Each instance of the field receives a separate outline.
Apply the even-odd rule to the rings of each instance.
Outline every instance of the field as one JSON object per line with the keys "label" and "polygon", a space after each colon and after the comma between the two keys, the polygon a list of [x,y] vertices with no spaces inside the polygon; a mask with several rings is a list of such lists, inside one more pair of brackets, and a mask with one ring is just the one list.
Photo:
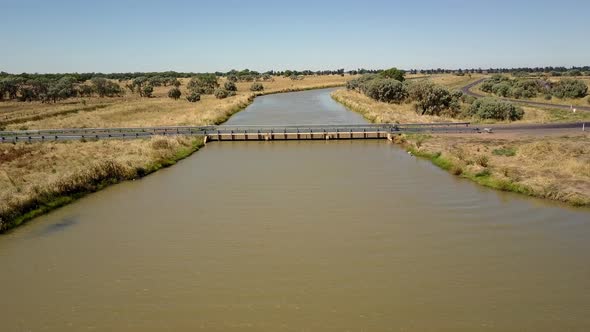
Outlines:
{"label": "field", "polygon": [[[238,83],[237,95],[223,99],[217,99],[211,95],[203,95],[200,102],[190,103],[183,97],[187,95],[186,86],[188,80],[184,78],[181,88],[183,95],[179,100],[174,100],[167,97],[167,92],[171,87],[155,87],[153,98],[142,98],[135,94],[130,94],[128,90],[126,96],[113,98],[101,98],[71,99],[51,104],[36,102],[0,102],[0,128],[7,130],[16,130],[62,128],[121,127],[127,127],[169,125],[200,125],[215,124],[225,120],[232,114],[246,106],[255,94],[249,90],[251,83]],[[341,86],[352,76],[327,75],[306,77],[302,80],[293,80],[283,77],[274,77],[272,82],[263,82],[265,90],[261,94],[308,89],[312,88]],[[219,80],[222,85],[224,80]]]}
{"label": "field", "polygon": [[[96,191],[109,184],[143,176],[162,167],[169,165],[197,150],[202,142],[201,138],[182,138],[156,137],[149,139],[124,141],[116,140],[36,143],[0,144],[0,232],[17,225],[35,216],[67,203],[88,192]],[[94,98],[69,100],[53,104],[14,102],[0,102],[0,124],[8,129],[27,129],[69,127],[104,127],[217,124],[224,121],[231,115],[247,106],[255,96],[249,89],[251,83],[238,83],[238,95],[224,99],[218,99],[205,94],[199,102],[191,103],[184,99],[174,100],[167,97],[168,86],[155,88],[155,98],[141,98],[135,95],[113,98]],[[307,77],[300,81],[276,76],[273,82],[264,82],[266,93],[343,85],[349,77],[333,76]],[[183,94],[187,91],[183,86]]]}

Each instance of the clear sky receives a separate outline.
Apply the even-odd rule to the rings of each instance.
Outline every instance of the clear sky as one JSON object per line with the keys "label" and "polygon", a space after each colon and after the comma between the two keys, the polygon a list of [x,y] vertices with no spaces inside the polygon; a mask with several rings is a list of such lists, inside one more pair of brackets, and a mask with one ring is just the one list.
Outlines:
{"label": "clear sky", "polygon": [[201,72],[248,68],[260,71],[275,69],[328,69],[383,68],[395,66],[405,69],[446,68],[590,65],[590,0],[481,0],[419,0],[409,1],[345,0],[331,1],[309,0],[198,1],[102,0],[0,0],[0,70],[16,73],[25,72],[94,72],[164,71],[168,70]]}

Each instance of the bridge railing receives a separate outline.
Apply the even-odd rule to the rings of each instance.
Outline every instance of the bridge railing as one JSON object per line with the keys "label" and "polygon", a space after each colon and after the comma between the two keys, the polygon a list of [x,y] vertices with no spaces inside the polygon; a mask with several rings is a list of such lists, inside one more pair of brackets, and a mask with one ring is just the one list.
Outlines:
{"label": "bridge railing", "polygon": [[440,123],[392,124],[358,124],[324,125],[315,124],[278,126],[274,125],[234,125],[206,126],[174,126],[140,127],[92,128],[76,128],[6,131],[0,131],[0,140],[4,142],[22,139],[34,140],[71,139],[79,138],[140,137],[155,135],[204,135],[227,134],[283,133],[290,134],[306,132],[311,133],[379,132],[385,133],[436,131],[442,132],[463,129],[469,126],[469,122],[460,122],[458,123]]}

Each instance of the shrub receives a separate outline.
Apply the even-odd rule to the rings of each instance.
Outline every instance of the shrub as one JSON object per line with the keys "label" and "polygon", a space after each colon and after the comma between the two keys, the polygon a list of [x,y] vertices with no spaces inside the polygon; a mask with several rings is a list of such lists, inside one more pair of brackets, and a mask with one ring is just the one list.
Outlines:
{"label": "shrub", "polygon": [[256,82],[250,86],[250,90],[253,91],[263,91],[264,89],[264,88],[263,84]]}
{"label": "shrub", "polygon": [[214,92],[214,96],[218,99],[223,99],[228,97],[229,95],[229,91],[221,88],[216,88]]}
{"label": "shrub", "polygon": [[514,87],[510,89],[508,95],[509,95],[514,98],[518,99],[522,98],[524,94],[524,90],[522,88],[516,87]]}
{"label": "shrub", "polygon": [[181,97],[181,92],[178,88],[174,87],[168,91],[168,97],[177,100]]}
{"label": "shrub", "polygon": [[187,89],[192,92],[196,92],[200,94],[210,94],[214,93],[215,89],[219,87],[218,79],[215,74],[201,74],[196,76],[192,77],[187,85]]}
{"label": "shrub", "polygon": [[141,90],[141,94],[139,94],[143,97],[147,97],[148,98],[152,97],[153,91],[154,90],[152,86],[150,85],[145,85]]}
{"label": "shrub", "polygon": [[477,164],[483,167],[487,167],[489,163],[489,159],[487,156],[483,155],[478,155],[477,157],[476,155],[475,161]]}
{"label": "shrub", "polygon": [[566,73],[569,76],[581,76],[582,74],[583,73],[579,70],[576,69],[572,70],[571,70]]}
{"label": "shrub", "polygon": [[512,121],[522,119],[524,112],[521,108],[517,107],[511,103],[493,98],[480,98],[473,103],[469,108],[467,112],[468,115],[477,117],[481,119],[510,120]]}
{"label": "shrub", "polygon": [[477,99],[474,97],[469,95],[463,94],[461,98],[462,101],[467,104],[471,104]]}
{"label": "shrub", "polygon": [[406,88],[400,81],[393,79],[375,79],[368,82],[366,87],[365,94],[371,98],[382,102],[393,103],[401,103],[406,98],[407,94]]}
{"label": "shrub", "polygon": [[354,79],[348,81],[346,86],[348,90],[354,90],[365,93],[368,82],[369,82],[379,77],[378,75],[374,74],[366,74]]}
{"label": "shrub", "polygon": [[542,89],[541,84],[540,86],[539,81],[530,79],[519,79],[512,82],[513,86],[509,92],[509,95],[515,98],[531,98],[536,96]]}
{"label": "shrub", "polygon": [[588,87],[583,81],[575,79],[562,79],[553,86],[551,90],[553,96],[560,98],[581,98],[587,95]]}
{"label": "shrub", "polygon": [[491,93],[492,92],[492,88],[494,85],[495,84],[491,81],[487,80],[488,81],[484,81],[480,86],[480,89],[485,92]]}
{"label": "shrub", "polygon": [[200,101],[201,97],[201,95],[199,93],[195,92],[191,92],[191,94],[190,95],[186,97],[189,102],[195,102]]}
{"label": "shrub", "polygon": [[237,91],[237,87],[235,83],[231,81],[226,81],[224,84],[224,86],[225,90],[230,91]]}
{"label": "shrub", "polygon": [[450,170],[452,174],[459,176],[460,175],[463,173],[463,168],[461,166],[457,165],[453,165]]}
{"label": "shrub", "polygon": [[495,149],[491,152],[495,155],[502,156],[515,156],[516,152],[517,151],[513,148],[501,148],[499,149]]}
{"label": "shrub", "polygon": [[550,100],[552,99],[552,95],[550,94],[545,94],[544,97],[545,100]]}
{"label": "shrub", "polygon": [[481,171],[475,174],[475,177],[489,177],[491,174],[490,170],[486,168]]}
{"label": "shrub", "polygon": [[503,83],[498,83],[493,85],[492,88],[492,92],[497,95],[502,97],[506,97],[509,96],[509,93],[511,89],[511,87],[508,83],[502,82]]}

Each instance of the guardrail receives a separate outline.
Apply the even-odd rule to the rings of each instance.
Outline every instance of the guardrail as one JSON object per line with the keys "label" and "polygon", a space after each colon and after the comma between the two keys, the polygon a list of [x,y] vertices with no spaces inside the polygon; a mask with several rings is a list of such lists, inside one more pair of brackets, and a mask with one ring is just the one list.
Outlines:
{"label": "guardrail", "polygon": [[391,133],[433,131],[440,132],[464,130],[469,127],[470,122],[459,122],[457,123],[426,123],[404,124],[358,124],[324,125],[313,124],[307,125],[289,125],[285,126],[269,125],[240,125],[234,126],[230,125],[210,126],[175,126],[141,127],[95,128],[75,128],[9,131],[0,131],[0,142],[33,141],[43,141],[85,139],[120,138],[138,138],[156,135],[200,135],[205,136],[212,135],[241,134],[264,134],[333,133],[361,132],[366,133]]}

